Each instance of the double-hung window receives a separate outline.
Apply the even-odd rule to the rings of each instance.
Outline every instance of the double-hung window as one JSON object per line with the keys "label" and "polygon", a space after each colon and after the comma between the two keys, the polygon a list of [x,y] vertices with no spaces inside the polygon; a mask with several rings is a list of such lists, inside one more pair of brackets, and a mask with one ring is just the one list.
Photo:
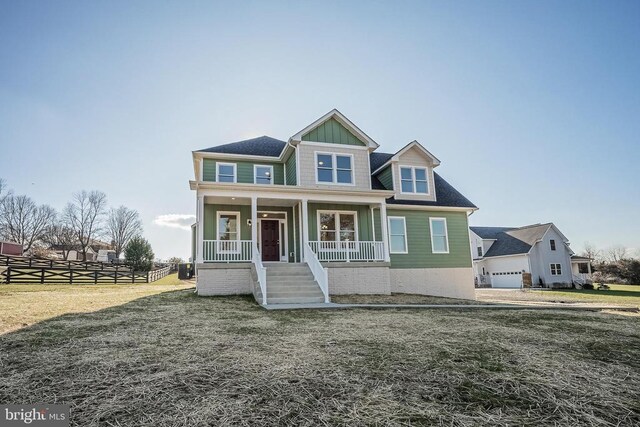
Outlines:
{"label": "double-hung window", "polygon": [[429,189],[428,185],[427,172],[427,168],[400,166],[401,192],[404,193],[429,194]]}
{"label": "double-hung window", "polygon": [[[318,211],[318,228],[319,240],[323,242],[351,242],[357,241],[356,226],[356,212],[340,212]],[[337,243],[335,245],[327,244],[320,246],[327,249],[339,246]]]}
{"label": "double-hung window", "polygon": [[430,218],[431,244],[432,242],[432,253],[449,253],[448,239],[447,228],[447,223],[445,218]]}
{"label": "double-hung window", "polygon": [[553,251],[557,250],[556,249],[556,243],[554,239],[550,239],[550,249]]}
{"label": "double-hung window", "polygon": [[396,253],[400,254],[404,253],[408,253],[407,237],[405,217],[394,217],[390,216],[388,219],[388,225],[390,253]]}
{"label": "double-hung window", "polygon": [[555,276],[559,275],[563,275],[562,274],[561,264],[557,263],[551,263],[550,266],[551,275]]}
{"label": "double-hung window", "polygon": [[273,184],[273,166],[261,165],[254,165],[254,184]]}
{"label": "double-hung window", "polygon": [[217,182],[233,183],[237,182],[236,181],[236,163],[216,163],[216,170]]}
{"label": "double-hung window", "polygon": [[217,214],[217,226],[218,252],[224,253],[233,252],[238,252],[239,248],[240,232],[239,228],[240,220],[240,212],[225,212],[219,211]]}
{"label": "double-hung window", "polygon": [[342,184],[353,184],[353,157],[350,155],[343,155],[331,153],[316,153],[316,177],[317,183]]}

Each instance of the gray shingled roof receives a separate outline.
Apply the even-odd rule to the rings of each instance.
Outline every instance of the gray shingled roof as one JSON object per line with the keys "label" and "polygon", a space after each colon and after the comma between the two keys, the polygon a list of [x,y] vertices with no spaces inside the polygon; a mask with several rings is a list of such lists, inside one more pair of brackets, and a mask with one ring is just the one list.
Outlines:
{"label": "gray shingled roof", "polygon": [[[217,153],[279,157],[282,151],[287,146],[286,142],[267,136],[262,136],[255,138],[226,144],[201,150],[197,150],[197,152]],[[388,204],[405,205],[438,206],[478,208],[470,201],[436,173],[434,172],[434,183],[437,197],[437,201],[433,202],[429,201],[397,200],[393,197],[386,200]],[[370,167],[371,173],[388,161],[395,154],[375,152],[370,154]],[[377,177],[371,176],[372,189],[384,190],[384,187]]]}
{"label": "gray shingled roof", "polygon": [[[459,192],[438,174],[434,172],[434,182],[437,200],[435,202],[431,201],[407,200],[397,200],[393,197],[387,199],[387,204],[423,206],[436,206],[459,207],[477,208],[474,204]],[[386,163],[394,154],[388,153],[374,152],[370,154],[370,169],[372,173]],[[372,185],[372,189],[384,190],[385,188],[376,176],[372,176],[371,181]]]}
{"label": "gray shingled roof", "polygon": [[404,200],[396,200],[394,197],[387,199],[387,204],[423,206],[464,207],[477,209],[477,207],[463,195],[459,192],[439,175],[434,172],[434,176],[436,197],[437,201]]}
{"label": "gray shingled roof", "polygon": [[198,152],[221,153],[230,154],[251,155],[275,157],[279,157],[286,144],[286,142],[265,135],[260,137],[250,139],[226,144],[214,147],[198,150]]}
{"label": "gray shingled roof", "polygon": [[469,227],[473,232],[483,239],[495,239],[495,241],[483,257],[491,257],[509,255],[523,254],[528,253],[532,246],[543,237],[546,232],[552,225],[550,222],[545,224],[536,224],[517,228],[509,227]]}

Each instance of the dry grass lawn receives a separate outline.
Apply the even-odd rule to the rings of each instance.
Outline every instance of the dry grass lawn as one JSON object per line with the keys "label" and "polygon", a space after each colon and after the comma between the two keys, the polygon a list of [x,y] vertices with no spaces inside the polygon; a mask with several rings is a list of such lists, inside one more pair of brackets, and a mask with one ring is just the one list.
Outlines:
{"label": "dry grass lawn", "polygon": [[[69,402],[72,406],[72,426],[329,425],[638,425],[640,421],[640,319],[592,312],[546,311],[469,311],[462,309],[406,310],[265,311],[245,297],[199,298],[183,285],[165,285],[162,293],[151,292],[136,299],[123,287],[118,287],[125,295],[121,302],[108,290],[95,288],[94,301],[109,298],[112,306],[95,311],[77,307],[76,299],[91,297],[61,289],[58,297],[50,288],[41,296],[36,289],[8,299],[20,304],[31,298],[64,305],[75,312],[54,317],[26,316],[25,324],[42,317],[38,323],[0,335],[0,402]],[[0,313],[7,309],[20,309],[5,302]]]}
{"label": "dry grass lawn", "polygon": [[607,305],[616,305],[628,307],[640,307],[640,286],[636,285],[611,285],[611,290],[584,290],[570,289],[548,290],[514,290],[492,289],[476,289],[476,296],[479,301],[492,303],[499,302],[545,302],[566,303],[570,304],[577,303],[585,303]]}
{"label": "dry grass lawn", "polygon": [[177,279],[177,274],[173,274],[151,284],[88,285],[44,285],[36,284],[0,285],[0,333],[9,332],[48,319],[65,314],[97,311],[101,309],[126,303],[139,298],[172,290],[183,289],[194,286],[182,282]]}

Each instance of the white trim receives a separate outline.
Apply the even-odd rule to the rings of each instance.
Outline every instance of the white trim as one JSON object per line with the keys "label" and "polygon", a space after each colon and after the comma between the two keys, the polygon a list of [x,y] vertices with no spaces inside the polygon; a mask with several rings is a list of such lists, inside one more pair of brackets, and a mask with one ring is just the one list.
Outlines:
{"label": "white trim", "polygon": [[372,206],[370,206],[371,216],[372,235],[372,240],[375,241],[376,241],[375,219],[374,212],[374,207]]}
{"label": "white trim", "polygon": [[[351,186],[355,186],[355,169],[354,158],[353,154],[347,153],[324,152],[322,151],[314,151],[314,161],[315,177],[315,181],[317,185],[330,185]],[[331,156],[332,160],[332,182],[326,182],[318,180],[318,155],[324,155]],[[351,166],[350,173],[351,171],[351,183],[343,183],[337,182],[337,170],[338,172],[337,158],[338,156],[343,157],[349,157]],[[328,169],[327,167],[322,169]],[[345,168],[340,170],[346,170]]]}
{"label": "white trim", "polygon": [[[261,255],[263,255],[263,251],[261,245],[261,222],[264,220],[279,221],[278,230],[280,243],[279,244],[279,262],[289,262],[288,232],[288,215],[286,211],[272,211],[258,210],[257,213],[258,228],[257,229],[257,239],[256,243],[259,247]],[[264,214],[284,214],[284,219],[280,218],[264,218],[259,215]],[[283,260],[282,251],[281,243],[284,240],[285,256]],[[281,225],[284,224],[284,239],[281,234]]]}
{"label": "white trim", "polygon": [[[447,219],[442,217],[429,217],[430,232],[431,242],[432,254],[449,254],[450,250],[448,236],[448,228]],[[433,221],[444,221],[445,238],[446,246],[446,251],[436,251],[434,247],[433,230]]]}
{"label": "white trim", "polygon": [[[398,177],[400,181],[400,185],[399,189],[401,194],[420,195],[429,196],[431,195],[430,188],[431,190],[431,185],[429,177],[429,167],[423,166],[398,165]],[[417,192],[416,189],[416,185],[417,181],[415,172],[417,168],[425,171],[425,180],[427,188],[427,193]],[[402,180],[403,182],[402,173],[402,168],[411,169],[411,175],[412,185],[413,191],[409,192],[403,191],[402,186]]]}
{"label": "white trim", "polygon": [[237,165],[236,163],[216,162],[216,181],[217,183],[230,184],[229,182],[221,182],[219,179],[219,167],[222,166],[232,166],[233,168],[233,184],[237,183]]}
{"label": "white trim", "polygon": [[333,109],[310,124],[290,138],[288,142],[301,142],[303,136],[315,128],[332,118],[334,118],[341,124],[369,146],[369,148],[374,150],[379,147],[379,145],[345,116],[341,112],[336,109]]}
{"label": "white trim", "polygon": [[376,174],[383,169],[388,165],[394,162],[398,162],[400,156],[410,149],[414,147],[418,147],[424,154],[432,160],[434,168],[440,165],[440,160],[431,153],[423,146],[415,139],[397,152],[388,160],[373,172],[372,175]]}
{"label": "white trim", "polygon": [[[270,170],[270,184],[265,184],[261,183],[261,185],[275,185],[274,165],[258,164],[254,164],[253,167],[254,184],[258,184],[256,181],[258,177],[257,178],[256,170],[258,167],[269,168]],[[285,180],[286,182],[286,178],[285,176]]]}
{"label": "white trim", "polygon": [[[296,186],[301,186],[301,181],[300,162],[300,158],[299,151],[297,147],[294,147],[294,154],[296,157]],[[302,249],[302,245],[301,248],[301,253],[303,252]]]}
{"label": "white trim", "polygon": [[[406,217],[402,216],[388,216],[387,218],[389,246],[389,250],[390,254],[406,254],[409,252],[407,231],[406,224]],[[403,221],[404,235],[404,241],[405,251],[393,251],[391,241],[392,243],[391,223],[390,225],[392,219],[400,219]]]}
{"label": "white trim", "polygon": [[334,242],[340,242],[340,222],[339,217],[341,214],[354,215],[354,240],[352,241],[358,242],[359,240],[358,215],[358,211],[338,210],[330,210],[324,209],[322,210],[316,210],[317,236],[317,241],[322,241],[320,236],[321,234],[320,221],[320,217],[322,213],[331,214],[335,214],[335,224],[337,228],[334,230],[328,230],[330,231],[334,231],[336,234]]}
{"label": "white trim", "polygon": [[[241,215],[240,211],[216,211],[215,237],[217,242],[221,242],[219,226],[219,222],[221,215],[232,215],[236,216],[236,225],[237,229],[235,233],[236,233],[236,237],[235,241],[240,243],[241,237],[241,225],[240,223],[241,219]],[[220,244],[215,250],[219,253],[239,253],[241,249],[239,243],[236,247],[236,250],[224,250],[220,249]],[[226,240],[225,242],[233,241],[231,240]]]}
{"label": "white trim", "polygon": [[[562,263],[549,263],[550,271],[551,276],[561,276],[563,275],[562,270]],[[553,272],[553,266],[555,266],[556,273]]]}

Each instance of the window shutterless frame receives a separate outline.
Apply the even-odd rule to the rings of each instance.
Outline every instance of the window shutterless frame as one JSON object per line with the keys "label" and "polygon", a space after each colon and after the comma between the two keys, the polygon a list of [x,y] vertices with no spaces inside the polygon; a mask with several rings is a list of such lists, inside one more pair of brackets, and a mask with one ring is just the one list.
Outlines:
{"label": "window shutterless frame", "polygon": [[[437,254],[448,254],[449,252],[448,231],[447,222],[446,218],[429,217],[430,228],[431,240],[432,253]],[[437,237],[444,237],[445,247],[446,245],[446,251],[436,250],[434,246],[434,240],[433,223],[435,222],[443,222],[444,228],[444,235],[440,234],[434,235]]]}
{"label": "window shutterless frame", "polygon": [[[353,154],[347,153],[337,153],[314,151],[314,163],[316,184],[325,185],[334,185],[355,186],[354,159]],[[332,177],[332,181],[319,181],[319,169],[331,170]],[[350,178],[351,182],[347,183],[342,182],[338,182],[338,171],[350,171]],[[327,167],[321,167],[324,165],[319,165],[318,155],[331,156],[331,168]],[[349,157],[350,169],[342,168],[338,168],[338,157]]]}
{"label": "window shutterless frame", "polygon": [[550,242],[550,250],[555,251],[556,249],[556,243],[554,239],[550,239],[549,244]]}
{"label": "window shutterless frame", "polygon": [[560,263],[551,263],[550,265],[550,269],[551,275],[556,276],[562,275],[562,267]]}
{"label": "window shutterless frame", "polygon": [[228,177],[232,175],[226,174],[220,174],[220,167],[223,166],[229,166],[233,168],[233,176],[232,174],[233,179],[232,183],[237,183],[237,165],[236,163],[232,163],[216,162],[216,182],[220,183],[221,182],[230,182],[228,181],[222,181],[220,180],[220,176]]}
{"label": "window shutterless frame", "polygon": [[[353,242],[359,242],[358,233],[358,216],[356,211],[344,211],[322,210],[316,211],[317,233],[317,240],[321,242],[321,234],[323,230],[321,228],[321,214],[331,214],[335,215],[335,225],[336,229],[332,230],[325,230],[331,232],[335,232],[335,242],[340,242],[340,234],[342,231],[340,228],[340,215],[353,215],[354,219],[354,237]],[[326,249],[322,251],[328,251],[331,249]]]}
{"label": "window shutterless frame", "polygon": [[[388,235],[389,243],[389,252],[392,254],[408,254],[408,242],[406,224],[406,218],[399,216],[387,216],[387,226],[389,237]],[[404,245],[405,251],[397,251],[393,250],[392,239],[393,236],[400,236],[400,234],[396,234],[392,233],[391,222],[397,220],[401,220],[403,225],[403,233]]]}
{"label": "window shutterless frame", "polygon": [[[240,253],[240,238],[241,230],[240,217],[240,212],[236,211],[218,211],[216,214],[216,240],[217,244],[216,251],[219,253]],[[236,231],[231,233],[236,233],[236,238],[232,240],[222,240],[220,237],[221,233],[220,226],[220,220],[222,216],[234,216],[236,221]]]}
{"label": "window shutterless frame", "polygon": [[[398,171],[400,183],[400,193],[405,194],[430,195],[429,175],[429,171],[427,167],[405,166],[401,165],[398,167]],[[417,191],[418,182],[424,183],[426,188],[426,192]],[[403,178],[402,173],[402,169],[410,170],[411,178]],[[411,182],[411,191],[405,191],[403,188],[403,182]],[[416,170],[423,171],[425,179],[417,179]]]}
{"label": "window shutterless frame", "polygon": [[[274,170],[273,165],[266,165],[256,164],[253,166],[254,184],[274,185]],[[263,169],[269,169],[268,174],[269,175],[261,176],[258,175],[258,170],[262,168]],[[259,178],[265,180],[266,178],[270,179],[268,183],[264,182],[258,182]]]}

